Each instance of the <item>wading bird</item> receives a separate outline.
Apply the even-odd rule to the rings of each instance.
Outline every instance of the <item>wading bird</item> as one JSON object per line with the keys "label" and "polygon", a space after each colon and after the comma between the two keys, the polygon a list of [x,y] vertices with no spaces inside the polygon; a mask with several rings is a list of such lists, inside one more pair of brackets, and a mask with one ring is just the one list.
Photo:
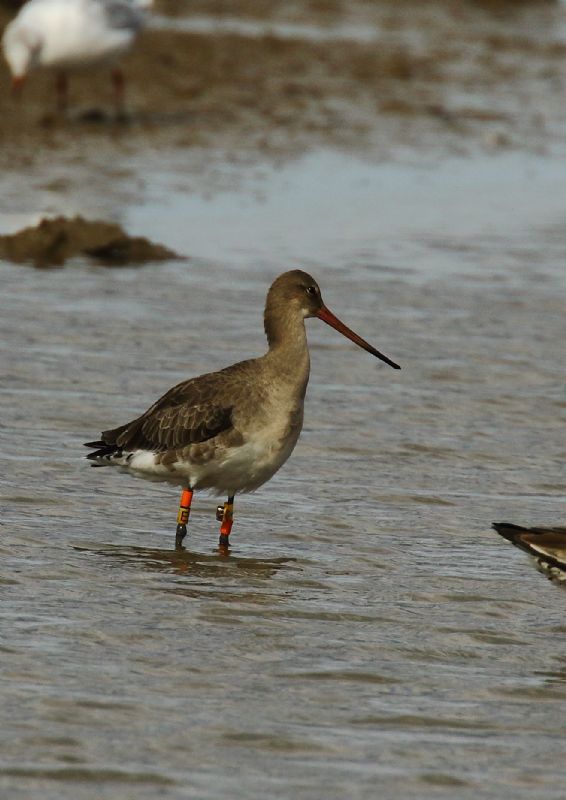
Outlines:
{"label": "wading bird", "polygon": [[150,4],[145,0],[29,0],[6,28],[2,40],[4,55],[12,74],[12,85],[15,92],[20,91],[30,71],[37,68],[51,69],[56,75],[58,109],[63,112],[67,107],[67,73],[110,64],[117,113],[123,113],[124,91],[124,79],[122,71],[115,64],[116,60],[130,48],[144,22],[143,7]]}
{"label": "wading bird", "polygon": [[233,520],[233,502],[236,493],[253,491],[269,480],[288,458],[296,445],[302,427],[304,401],[309,375],[310,364],[305,325],[305,318],[317,317],[365,350],[398,370],[398,365],[378,351],[345,325],[324,305],[318,284],[308,273],[295,269],[278,276],[268,291],[264,315],[264,324],[269,350],[261,357],[240,362],[221,370],[185,381],[173,387],[143,414],[125,425],[103,432],[100,440],[85,444],[96,450],[86,456],[97,466],[114,465],[139,476],[183,486],[177,523],[176,546],[180,547],[185,535],[194,490],[206,489],[227,496],[227,502],[217,508],[217,518],[221,522],[219,547],[227,548]]}
{"label": "wading bird", "polygon": [[535,561],[537,568],[551,580],[558,583],[566,582],[566,527],[532,527],[528,528],[509,523],[493,523],[492,527],[503,537],[511,542],[517,547],[528,553]]}

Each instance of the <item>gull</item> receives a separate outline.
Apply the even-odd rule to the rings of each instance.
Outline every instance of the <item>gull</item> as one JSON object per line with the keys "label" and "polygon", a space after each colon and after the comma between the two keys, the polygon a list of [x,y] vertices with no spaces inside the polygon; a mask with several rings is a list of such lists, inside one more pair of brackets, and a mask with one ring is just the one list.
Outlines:
{"label": "gull", "polygon": [[67,107],[67,73],[110,65],[117,113],[123,112],[124,88],[124,76],[116,62],[132,45],[145,20],[144,10],[151,4],[146,0],[29,0],[20,10],[17,16],[7,25],[2,40],[3,52],[11,72],[13,91],[19,93],[29,73],[37,68],[55,71],[59,111],[65,111]]}

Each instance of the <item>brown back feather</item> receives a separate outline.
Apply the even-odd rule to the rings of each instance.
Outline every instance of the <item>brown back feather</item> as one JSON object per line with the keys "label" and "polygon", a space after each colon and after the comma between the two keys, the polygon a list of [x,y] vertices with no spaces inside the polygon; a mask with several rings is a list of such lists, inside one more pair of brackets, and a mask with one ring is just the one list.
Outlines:
{"label": "brown back feather", "polygon": [[127,424],[102,432],[102,442],[106,445],[112,445],[122,450],[143,449],[160,452],[206,441],[233,428],[232,412],[235,402],[249,392],[249,384],[242,380],[242,373],[255,371],[255,359],[233,365],[219,372],[209,373],[183,382],[171,388],[142,415]]}

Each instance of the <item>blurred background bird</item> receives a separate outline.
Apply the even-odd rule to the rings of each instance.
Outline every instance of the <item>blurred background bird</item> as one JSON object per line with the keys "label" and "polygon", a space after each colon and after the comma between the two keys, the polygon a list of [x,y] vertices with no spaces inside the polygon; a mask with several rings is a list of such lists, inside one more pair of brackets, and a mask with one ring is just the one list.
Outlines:
{"label": "blurred background bird", "polygon": [[530,555],[535,561],[537,568],[551,580],[556,583],[560,583],[566,586],[566,527],[524,527],[514,524],[513,523],[493,523],[493,528],[503,537]]}
{"label": "blurred background bird", "polygon": [[19,94],[30,70],[39,68],[50,69],[56,73],[57,107],[60,112],[66,112],[68,104],[68,72],[110,65],[116,113],[120,116],[124,111],[124,76],[116,62],[133,44],[145,21],[145,11],[151,4],[151,0],[29,0],[6,28],[2,40],[3,52],[12,75],[13,90]]}

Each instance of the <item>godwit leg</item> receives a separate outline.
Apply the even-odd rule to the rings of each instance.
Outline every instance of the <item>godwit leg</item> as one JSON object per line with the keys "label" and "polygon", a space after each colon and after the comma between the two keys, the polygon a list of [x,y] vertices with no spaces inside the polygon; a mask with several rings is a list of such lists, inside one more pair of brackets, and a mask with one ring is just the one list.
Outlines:
{"label": "godwit leg", "polygon": [[177,520],[176,538],[175,541],[176,548],[180,548],[182,546],[182,542],[187,532],[187,524],[189,519],[191,506],[193,495],[193,491],[190,487],[182,490]]}
{"label": "godwit leg", "polygon": [[58,72],[56,78],[57,106],[58,113],[65,114],[67,110],[68,100],[68,83],[66,74],[63,72]]}
{"label": "godwit leg", "polygon": [[233,513],[234,495],[230,495],[223,506],[218,506],[217,511],[217,520],[221,522],[219,542],[219,547],[222,549],[227,549],[229,545],[229,538],[233,523]]}
{"label": "godwit leg", "polygon": [[114,98],[116,117],[119,119],[124,117],[125,113],[125,100],[124,102],[125,93],[124,89],[125,85],[125,80],[123,72],[120,68],[116,67],[111,71],[111,77],[114,93]]}

